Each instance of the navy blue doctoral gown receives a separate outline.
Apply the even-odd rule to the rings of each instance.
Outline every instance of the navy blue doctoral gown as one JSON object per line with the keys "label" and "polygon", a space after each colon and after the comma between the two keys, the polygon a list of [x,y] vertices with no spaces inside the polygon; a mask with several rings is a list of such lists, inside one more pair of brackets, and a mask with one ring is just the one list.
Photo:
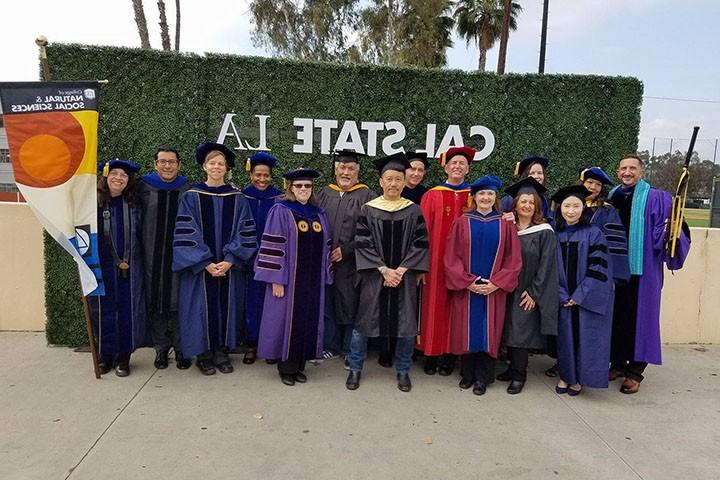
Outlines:
{"label": "navy blue doctoral gown", "polygon": [[[246,278],[245,315],[245,330],[246,340],[252,344],[257,343],[260,323],[262,316],[266,287],[265,283],[254,280],[254,274],[251,270]],[[272,185],[262,191],[251,185],[241,190],[248,201],[256,227],[256,238],[259,246],[265,226],[269,210],[283,193]]]}
{"label": "navy blue doctoral gown", "polygon": [[[556,232],[558,246],[560,309],[558,325],[557,347],[560,378],[572,385],[577,383],[589,387],[606,388],[608,384],[608,376],[614,295],[612,279],[607,246],[604,234],[599,227],[592,225],[568,226],[564,230]],[[572,298],[578,306],[568,307],[562,306]]]}
{"label": "navy blue doctoral gown", "polygon": [[[243,317],[244,276],[242,270],[254,255],[257,248],[255,225],[247,200],[241,192],[228,185],[210,187],[204,184],[196,184],[182,196],[177,214],[173,248],[173,270],[180,273],[179,318],[183,354],[188,358],[222,346],[234,348],[237,340],[237,324]],[[204,269],[211,263],[217,263],[227,260],[234,265],[223,277],[213,277]]]}
{"label": "navy blue doctoral gown", "polygon": [[145,299],[143,288],[143,263],[140,234],[140,209],[134,206],[129,206],[129,238],[125,238],[123,207],[124,199],[119,196],[109,200],[110,224],[110,232],[119,256],[123,256],[126,242],[130,242],[128,263],[130,267],[125,275],[116,267],[112,252],[105,239],[103,209],[98,208],[98,249],[105,292],[105,296],[88,296],[88,302],[99,346],[99,355],[114,355],[120,353],[131,353],[137,348],[146,345]]}

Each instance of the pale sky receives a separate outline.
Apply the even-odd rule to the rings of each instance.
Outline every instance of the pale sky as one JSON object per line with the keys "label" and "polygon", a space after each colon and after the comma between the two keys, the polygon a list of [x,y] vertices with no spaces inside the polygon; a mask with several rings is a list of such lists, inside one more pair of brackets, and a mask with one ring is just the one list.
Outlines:
{"label": "pale sky", "polygon": [[[675,138],[673,148],[685,148],[693,125],[701,125],[700,139],[696,147],[703,158],[713,159],[716,141],[720,136],[720,35],[717,31],[720,18],[720,0],[550,0],[548,39],[545,72],[634,76],[645,83],[639,149],[651,149],[655,138],[656,154],[669,150],[669,137]],[[38,80],[37,48],[34,43],[36,36],[43,33],[52,42],[140,47],[131,0],[39,0],[24,2],[3,0],[0,10],[3,20],[3,40],[0,44],[0,81]],[[247,0],[182,0],[181,51],[198,53],[211,52],[270,56],[267,51],[252,46],[250,17]],[[529,73],[537,71],[542,8],[542,0],[516,0],[524,7],[518,21],[518,30],[510,35],[506,72]],[[448,56],[448,67],[471,71],[477,66],[477,49],[457,38]],[[160,48],[157,6],[155,0],[146,0],[144,4],[153,47]],[[168,19],[173,32],[175,12],[173,0],[166,0]],[[490,51],[487,63],[488,70],[494,70],[497,63],[497,47]],[[650,97],[661,97],[684,100],[664,100]]]}

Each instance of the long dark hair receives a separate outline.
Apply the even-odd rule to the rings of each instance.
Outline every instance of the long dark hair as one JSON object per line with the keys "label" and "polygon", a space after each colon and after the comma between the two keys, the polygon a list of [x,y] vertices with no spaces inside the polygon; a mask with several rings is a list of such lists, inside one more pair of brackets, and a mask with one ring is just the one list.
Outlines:
{"label": "long dark hair", "polygon": [[516,207],[519,199],[521,195],[531,194],[534,199],[534,211],[533,215],[531,219],[531,225],[538,225],[544,223],[546,223],[546,219],[544,218],[542,206],[542,200],[540,196],[534,191],[530,192],[524,193],[519,194],[514,197],[512,202],[510,211],[512,212],[515,217],[516,223],[519,221],[518,216],[516,211]]}
{"label": "long dark hair", "polygon": [[525,168],[521,174],[520,173],[519,179],[522,180],[528,177],[529,177],[529,172],[532,167],[537,164],[541,166],[543,173],[543,180],[542,185],[546,185],[547,180],[546,175],[547,175],[545,167],[539,162],[533,162]]}
{"label": "long dark hair", "polygon": [[[561,203],[556,205],[555,214],[554,227],[556,231],[561,231],[565,229],[567,225],[567,223],[561,213]],[[586,212],[588,208],[585,203],[585,200],[579,197],[575,197],[580,199],[582,204],[583,210],[579,218],[577,225],[580,226],[585,226],[590,224],[590,219]]]}
{"label": "long dark hair", "polygon": [[[131,205],[136,205],[139,199],[138,188],[139,188],[139,184],[134,173],[128,173],[128,182],[122,193],[122,195],[126,202]],[[97,185],[97,199],[99,208],[103,208],[107,205],[111,198],[107,182],[107,178],[101,175],[100,174]]]}

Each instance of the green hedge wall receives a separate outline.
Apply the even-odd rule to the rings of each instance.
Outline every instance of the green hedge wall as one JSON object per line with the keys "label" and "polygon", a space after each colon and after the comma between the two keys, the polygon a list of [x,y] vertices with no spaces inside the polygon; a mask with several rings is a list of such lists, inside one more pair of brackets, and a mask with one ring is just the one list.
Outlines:
{"label": "green hedge wall", "polygon": [[[552,159],[548,173],[551,190],[573,181],[580,165],[592,163],[613,171],[620,156],[636,150],[643,84],[635,78],[598,76],[471,73],[454,70],[399,68],[352,64],[309,63],[289,60],[209,54],[203,56],[149,50],[57,44],[48,47],[50,70],[54,80],[106,79],[110,82],[102,87],[100,100],[99,159],[126,158],[141,164],[146,172],[152,169],[154,151],[158,145],[173,145],[181,152],[183,174],[200,180],[200,171],[193,162],[194,147],[204,140],[217,138],[224,114],[235,113],[240,134],[256,146],[258,138],[255,114],[268,114],[268,145],[281,161],[281,170],[308,165],[322,170],[326,182],[332,174],[330,159],[316,148],[313,155],[292,154],[292,145],[297,142],[292,118],[297,117],[360,121],[400,121],[408,129],[403,145],[406,149],[424,149],[426,123],[437,123],[437,146],[449,124],[459,124],[466,139],[470,125],[485,125],[495,134],[495,149],[488,158],[471,166],[470,179],[492,172],[510,183],[515,162],[530,154],[542,154]],[[77,275],[73,262],[52,240],[45,241],[47,329],[49,343],[75,345],[86,343]],[[378,177],[370,166],[362,168],[361,179],[376,189]],[[426,180],[429,185],[443,179],[439,165],[432,165]],[[233,181],[244,186],[246,179],[240,168]],[[239,152],[239,158],[245,158],[248,152]]]}

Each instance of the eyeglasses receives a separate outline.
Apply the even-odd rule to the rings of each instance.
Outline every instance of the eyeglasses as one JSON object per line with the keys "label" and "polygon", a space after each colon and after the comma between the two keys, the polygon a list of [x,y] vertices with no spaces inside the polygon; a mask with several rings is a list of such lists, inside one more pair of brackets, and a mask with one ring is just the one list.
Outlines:
{"label": "eyeglasses", "polygon": [[311,184],[313,183],[293,183],[292,186],[299,189],[311,189],[313,185]]}
{"label": "eyeglasses", "polygon": [[179,162],[175,160],[158,160],[157,163],[161,165],[173,166],[178,164]]}

